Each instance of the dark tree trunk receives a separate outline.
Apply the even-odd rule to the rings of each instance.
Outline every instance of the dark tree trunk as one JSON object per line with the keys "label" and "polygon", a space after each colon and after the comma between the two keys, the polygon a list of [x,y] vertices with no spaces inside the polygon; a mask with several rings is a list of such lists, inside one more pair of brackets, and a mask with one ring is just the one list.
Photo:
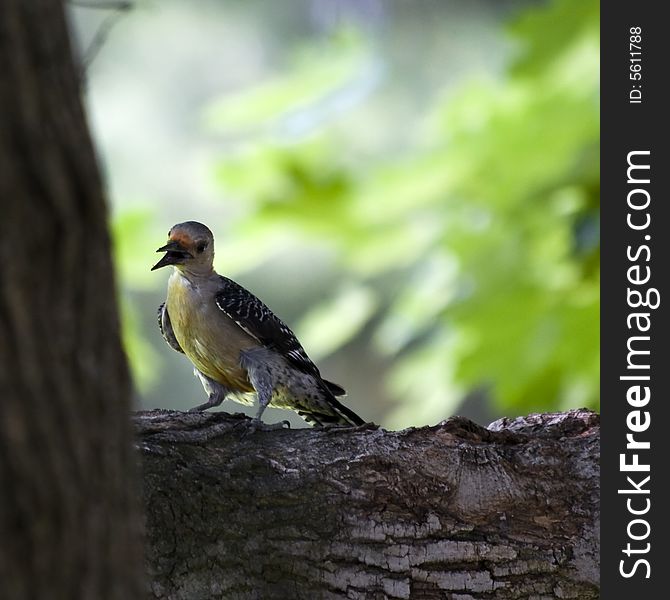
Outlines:
{"label": "dark tree trunk", "polygon": [[487,430],[459,417],[434,427],[388,432],[371,428],[258,432],[248,435],[240,417],[217,414],[188,414],[164,411],[139,413],[136,418],[142,459],[152,597],[176,599],[406,599],[594,599],[599,597],[599,423],[597,414],[584,410],[496,422]]}
{"label": "dark tree trunk", "polygon": [[120,343],[105,205],[100,179],[82,108],[63,9],[58,0],[1,0],[0,5],[0,487],[0,598],[5,599],[131,599],[141,596],[142,562],[134,497],[132,438],[128,417],[130,393],[128,371]]}

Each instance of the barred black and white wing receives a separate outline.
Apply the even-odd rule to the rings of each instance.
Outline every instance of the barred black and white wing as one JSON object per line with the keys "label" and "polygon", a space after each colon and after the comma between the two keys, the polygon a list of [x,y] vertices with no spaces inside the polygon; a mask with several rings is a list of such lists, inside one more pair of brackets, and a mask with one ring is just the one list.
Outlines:
{"label": "barred black and white wing", "polygon": [[[319,370],[315,364],[310,359],[290,328],[280,319],[259,299],[250,292],[235,282],[225,277],[221,277],[221,288],[215,297],[218,307],[242,329],[257,340],[263,345],[274,350],[286,358],[292,366],[301,371],[321,378]],[[332,385],[340,390],[340,396],[343,390],[334,384]]]}
{"label": "barred black and white wing", "polygon": [[322,379],[319,370],[309,357],[290,328],[279,318],[259,299],[237,283],[225,277],[220,277],[221,287],[215,297],[217,306],[242,329],[264,346],[273,350],[283,356],[295,369],[315,377],[317,386],[323,392],[326,404],[321,406],[317,403],[310,407],[304,406],[296,410],[305,420],[314,425],[338,424],[343,425],[360,425],[365,422],[359,416],[336,400],[335,396],[343,396],[347,392],[338,385]]}
{"label": "barred black and white wing", "polygon": [[170,320],[166,305],[166,303],[162,303],[159,307],[157,312],[158,320],[158,325],[162,335],[165,340],[170,347],[177,352],[184,353],[184,352],[176,338]]}

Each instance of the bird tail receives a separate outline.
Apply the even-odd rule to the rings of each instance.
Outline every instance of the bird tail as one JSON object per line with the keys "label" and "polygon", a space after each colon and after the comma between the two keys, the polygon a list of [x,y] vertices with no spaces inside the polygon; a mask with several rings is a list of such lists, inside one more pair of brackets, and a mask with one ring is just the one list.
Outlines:
{"label": "bird tail", "polygon": [[349,426],[357,426],[365,424],[365,421],[350,409],[339,402],[334,395],[340,396],[345,394],[345,390],[338,385],[324,380],[323,382],[327,398],[328,412],[313,410],[308,411],[302,410],[298,411],[298,414],[309,423],[314,426],[338,425]]}
{"label": "bird tail", "polygon": [[339,385],[327,380],[322,380],[327,388],[334,396],[338,397],[346,395],[346,390]]}
{"label": "bird tail", "polygon": [[333,399],[330,404],[331,408],[337,413],[339,418],[338,423],[344,425],[357,426],[365,424],[364,420],[349,408],[345,406],[335,399]]}

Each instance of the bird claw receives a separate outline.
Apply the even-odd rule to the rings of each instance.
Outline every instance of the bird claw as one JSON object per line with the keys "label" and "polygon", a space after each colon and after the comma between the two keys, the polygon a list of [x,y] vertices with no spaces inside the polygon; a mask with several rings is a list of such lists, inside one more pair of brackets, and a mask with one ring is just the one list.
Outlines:
{"label": "bird claw", "polygon": [[254,418],[250,420],[244,420],[239,424],[246,426],[247,430],[244,435],[250,435],[258,431],[272,431],[285,429],[290,429],[291,427],[289,421],[285,420],[281,421],[282,422],[268,424],[257,418]]}

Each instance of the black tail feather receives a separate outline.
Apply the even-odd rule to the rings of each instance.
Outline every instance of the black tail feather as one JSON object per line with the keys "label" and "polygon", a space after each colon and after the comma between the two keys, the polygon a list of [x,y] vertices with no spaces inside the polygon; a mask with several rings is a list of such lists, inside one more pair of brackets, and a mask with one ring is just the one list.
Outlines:
{"label": "black tail feather", "polygon": [[323,380],[323,382],[327,388],[333,395],[337,397],[346,395],[346,390],[337,384],[327,380]]}
{"label": "black tail feather", "polygon": [[330,397],[328,401],[329,412],[299,410],[298,414],[309,423],[314,426],[338,425],[347,426],[357,426],[365,424],[365,421],[350,409],[339,402],[335,397]]}
{"label": "black tail feather", "polygon": [[340,418],[339,422],[346,425],[357,426],[365,424],[364,420],[354,412],[350,409],[342,404],[338,401],[333,399],[331,402],[331,407],[339,414]]}

